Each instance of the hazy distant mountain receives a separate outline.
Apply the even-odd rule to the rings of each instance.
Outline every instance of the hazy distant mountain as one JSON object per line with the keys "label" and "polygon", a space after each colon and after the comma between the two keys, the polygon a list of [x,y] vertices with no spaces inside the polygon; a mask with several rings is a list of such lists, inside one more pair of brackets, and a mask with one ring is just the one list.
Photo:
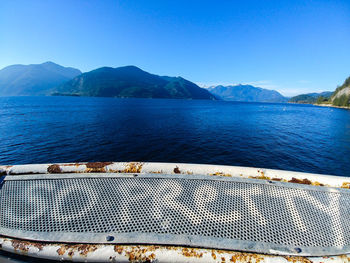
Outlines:
{"label": "hazy distant mountain", "polygon": [[326,99],[328,99],[332,96],[333,92],[327,91],[326,92],[316,93],[301,94],[290,98],[289,102],[294,103],[304,103],[311,104],[316,103],[319,98],[322,97]]}
{"label": "hazy distant mountain", "polygon": [[51,93],[51,89],[81,74],[81,71],[77,69],[67,67],[63,67],[52,62],[46,62],[42,64],[20,65],[11,65],[0,70],[0,96],[23,96],[44,95],[48,95]]}
{"label": "hazy distant mountain", "polygon": [[125,97],[148,98],[166,98],[189,99],[215,99],[215,97],[206,90],[201,88],[193,83],[180,77],[163,77],[148,73],[134,66],[126,66],[117,68],[103,67],[80,75],[65,83],[55,90],[54,95],[85,96],[104,97]]}
{"label": "hazy distant mountain", "polygon": [[244,85],[238,84],[240,85],[222,86],[223,85],[208,87],[208,91],[224,100],[234,101],[255,102],[286,102],[289,100],[278,92],[274,90],[270,90],[252,86],[253,85]]}

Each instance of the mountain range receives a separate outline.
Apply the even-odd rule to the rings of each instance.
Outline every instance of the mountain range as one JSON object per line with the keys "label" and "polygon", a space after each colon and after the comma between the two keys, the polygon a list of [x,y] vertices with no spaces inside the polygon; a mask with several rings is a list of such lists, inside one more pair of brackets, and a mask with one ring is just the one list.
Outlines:
{"label": "mountain range", "polygon": [[46,62],[42,64],[20,65],[11,65],[0,70],[0,96],[27,96],[50,95],[52,89],[73,78],[81,74],[81,71],[77,69],[68,67],[63,67],[52,62]]}
{"label": "mountain range", "polygon": [[253,85],[245,85],[240,84],[236,85],[225,86],[221,85],[209,87],[208,89],[211,93],[224,100],[234,101],[257,102],[266,102],[283,103],[288,101],[288,98],[285,97],[278,92],[274,90],[270,90],[252,86]]}
{"label": "mountain range", "polygon": [[134,66],[128,66],[116,68],[107,67],[103,67],[87,72],[83,73],[79,70],[74,68],[61,66],[52,62],[46,62],[41,64],[21,65],[14,65],[3,68],[0,72],[0,96],[36,96],[45,95],[68,96],[112,97],[127,98],[135,97],[140,98],[164,98],[187,99],[208,99],[215,100],[219,99],[237,101],[260,102],[287,102],[286,98],[276,91],[263,89],[249,85],[221,86],[221,85],[205,89],[200,87],[194,83],[181,77],[160,76],[146,72]]}
{"label": "mountain range", "polygon": [[344,83],[333,92],[311,93],[303,94],[290,98],[285,97],[275,90],[270,90],[252,86],[252,85],[225,85],[212,86],[206,89],[200,87],[194,83],[181,77],[177,77],[161,76],[149,73],[134,66],[128,66],[115,68],[107,67],[98,68],[89,72],[82,73],[79,69],[61,66],[52,62],[46,62],[41,64],[19,65],[11,65],[0,70],[0,96],[47,96],[51,95],[74,96],[110,97],[129,98],[133,97],[142,98],[164,98],[187,99],[200,99],[221,100],[255,102],[275,102],[282,103],[286,102],[299,103],[326,104],[338,106],[350,106],[350,77],[346,79]]}
{"label": "mountain range", "polygon": [[158,76],[144,71],[134,66],[126,66],[117,68],[105,67],[101,68],[82,74],[63,84],[56,89],[54,95],[92,96],[93,97],[109,97],[130,98],[134,97],[143,98],[164,98],[187,99],[217,99],[206,90],[189,81],[179,77]]}
{"label": "mountain range", "polygon": [[350,108],[350,77],[348,77],[344,82],[342,85],[338,86],[334,92],[311,93],[299,95],[291,98],[289,102],[296,103],[306,103],[320,105],[341,107]]}
{"label": "mountain range", "polygon": [[294,103],[299,103],[312,104],[316,103],[319,99],[319,98],[323,98],[328,99],[332,96],[333,92],[327,91],[325,92],[317,93],[313,93],[301,94],[293,97],[289,99],[289,102]]}

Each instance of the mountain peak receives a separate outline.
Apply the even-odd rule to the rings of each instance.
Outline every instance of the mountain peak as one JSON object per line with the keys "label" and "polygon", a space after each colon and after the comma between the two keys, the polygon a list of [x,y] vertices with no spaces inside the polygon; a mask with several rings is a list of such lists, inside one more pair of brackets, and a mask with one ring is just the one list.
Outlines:
{"label": "mountain peak", "polygon": [[115,68],[117,69],[125,69],[138,70],[142,70],[143,72],[143,70],[136,66],[132,65],[129,65],[125,66]]}
{"label": "mountain peak", "polygon": [[42,65],[55,65],[59,66],[59,65],[51,61],[47,61],[41,64]]}

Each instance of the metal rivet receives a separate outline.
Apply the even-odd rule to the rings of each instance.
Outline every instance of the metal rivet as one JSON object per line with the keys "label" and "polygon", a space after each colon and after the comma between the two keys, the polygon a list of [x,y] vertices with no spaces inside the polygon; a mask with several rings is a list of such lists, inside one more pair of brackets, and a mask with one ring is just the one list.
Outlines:
{"label": "metal rivet", "polygon": [[302,249],[300,248],[295,248],[295,250],[297,253],[301,253],[302,251]]}
{"label": "metal rivet", "polygon": [[107,236],[106,239],[109,243],[110,242],[114,240],[114,236]]}

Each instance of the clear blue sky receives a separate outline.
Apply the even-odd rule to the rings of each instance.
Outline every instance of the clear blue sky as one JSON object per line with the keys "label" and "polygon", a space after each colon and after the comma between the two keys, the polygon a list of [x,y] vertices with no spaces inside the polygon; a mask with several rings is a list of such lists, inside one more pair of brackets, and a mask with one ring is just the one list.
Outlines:
{"label": "clear blue sky", "polygon": [[260,0],[224,1],[158,0],[127,0],[119,1],[97,0],[93,1],[87,0],[39,0],[0,0],[0,68],[13,64],[28,64],[52,61],[62,65],[75,67],[87,71],[103,66],[111,66],[136,65],[149,72],[162,75],[181,76],[197,83],[207,84],[252,83],[258,86],[275,89],[286,95],[293,95],[304,92],[333,90],[350,75],[350,0],[315,1],[288,0],[268,1]]}

